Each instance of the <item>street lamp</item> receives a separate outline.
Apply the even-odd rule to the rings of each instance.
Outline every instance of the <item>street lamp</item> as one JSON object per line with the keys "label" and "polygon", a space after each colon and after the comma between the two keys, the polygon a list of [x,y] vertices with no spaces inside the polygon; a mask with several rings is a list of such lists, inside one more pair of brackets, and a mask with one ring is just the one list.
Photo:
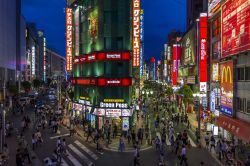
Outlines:
{"label": "street lamp", "polygon": [[143,96],[145,93],[144,89],[142,92]]}
{"label": "street lamp", "polygon": [[150,91],[150,94],[153,95],[153,91]]}

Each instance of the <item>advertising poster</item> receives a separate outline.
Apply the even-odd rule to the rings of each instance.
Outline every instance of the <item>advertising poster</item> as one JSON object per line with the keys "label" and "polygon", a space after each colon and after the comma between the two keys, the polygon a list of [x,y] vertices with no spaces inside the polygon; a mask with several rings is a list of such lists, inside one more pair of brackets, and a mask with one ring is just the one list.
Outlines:
{"label": "advertising poster", "polygon": [[196,53],[195,44],[195,28],[193,28],[183,37],[182,42],[182,59],[183,57],[182,61],[184,65],[194,65],[195,63],[195,57]]}
{"label": "advertising poster", "polygon": [[207,14],[205,13],[201,13],[200,16],[200,92],[205,92],[206,94],[207,88]]}
{"label": "advertising poster", "polygon": [[210,108],[211,112],[214,112],[215,111],[216,97],[215,91],[213,91],[215,90],[211,91],[210,96],[211,97],[210,104]]}
{"label": "advertising poster", "polygon": [[233,61],[230,61],[222,63],[220,65],[221,85],[221,107],[220,111],[225,114],[231,116],[233,116]]}
{"label": "advertising poster", "polygon": [[129,129],[129,117],[123,117],[122,120],[122,130],[124,131],[128,131]]}
{"label": "advertising poster", "polygon": [[213,63],[212,66],[212,81],[218,81],[219,79],[219,64],[217,63]]}
{"label": "advertising poster", "polygon": [[222,7],[222,58],[227,57],[234,54],[250,49],[250,19],[249,14],[250,16],[250,1],[248,0],[227,0]]}

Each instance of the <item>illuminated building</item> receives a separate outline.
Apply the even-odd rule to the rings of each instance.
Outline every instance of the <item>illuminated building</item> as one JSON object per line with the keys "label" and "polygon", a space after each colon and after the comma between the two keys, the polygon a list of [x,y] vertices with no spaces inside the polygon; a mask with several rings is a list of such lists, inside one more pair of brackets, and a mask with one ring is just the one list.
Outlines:
{"label": "illuminated building", "polygon": [[[66,56],[67,70],[70,71],[72,66],[71,82],[74,87],[74,99],[72,116],[76,113],[87,119],[93,127],[101,127],[107,123],[112,124],[117,123],[119,131],[120,129],[127,130],[127,118],[132,115],[131,103],[132,89],[132,53],[132,48],[130,19],[131,5],[130,1],[124,0],[109,0],[101,1],[89,0],[87,1],[80,0],[69,3],[66,9],[66,24],[67,28],[66,32],[67,48]],[[72,58],[71,55],[71,48],[75,48],[72,51]],[[73,33],[71,35],[71,29],[73,29]]]}

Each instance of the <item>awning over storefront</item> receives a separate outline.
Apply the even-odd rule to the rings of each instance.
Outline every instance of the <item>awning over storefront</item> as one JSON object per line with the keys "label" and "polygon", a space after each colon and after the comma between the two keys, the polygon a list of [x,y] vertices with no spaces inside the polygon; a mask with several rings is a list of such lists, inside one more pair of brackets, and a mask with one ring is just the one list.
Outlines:
{"label": "awning over storefront", "polygon": [[220,115],[218,119],[218,125],[234,135],[240,139],[248,143],[250,143],[250,124],[246,122],[236,119],[231,118],[224,115]]}

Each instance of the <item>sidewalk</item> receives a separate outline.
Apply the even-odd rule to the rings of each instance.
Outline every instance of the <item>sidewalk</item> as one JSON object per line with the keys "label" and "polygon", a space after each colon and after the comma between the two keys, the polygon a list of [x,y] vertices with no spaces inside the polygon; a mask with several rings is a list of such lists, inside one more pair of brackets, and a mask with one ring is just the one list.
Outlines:
{"label": "sidewalk", "polygon": [[[6,142],[8,146],[9,150],[10,157],[9,160],[9,165],[13,166],[16,165],[16,153],[18,146],[16,131],[20,129],[21,118],[26,115],[30,115],[30,110],[27,109],[23,115],[15,115],[11,114],[11,112],[6,116],[6,120],[12,122],[13,122],[13,129],[12,134],[11,136],[6,138]],[[32,163],[29,165],[36,166],[41,166],[43,165],[41,161],[40,161],[35,153],[30,147],[31,147],[30,144],[29,145],[26,140],[27,138],[27,133],[26,131],[24,134],[25,137],[24,144],[28,144],[29,146],[28,147],[30,156]],[[27,132],[30,132],[31,132],[32,128],[30,129],[25,129],[30,131]],[[33,125],[31,120],[31,126]],[[24,164],[28,165],[27,162]]]}

